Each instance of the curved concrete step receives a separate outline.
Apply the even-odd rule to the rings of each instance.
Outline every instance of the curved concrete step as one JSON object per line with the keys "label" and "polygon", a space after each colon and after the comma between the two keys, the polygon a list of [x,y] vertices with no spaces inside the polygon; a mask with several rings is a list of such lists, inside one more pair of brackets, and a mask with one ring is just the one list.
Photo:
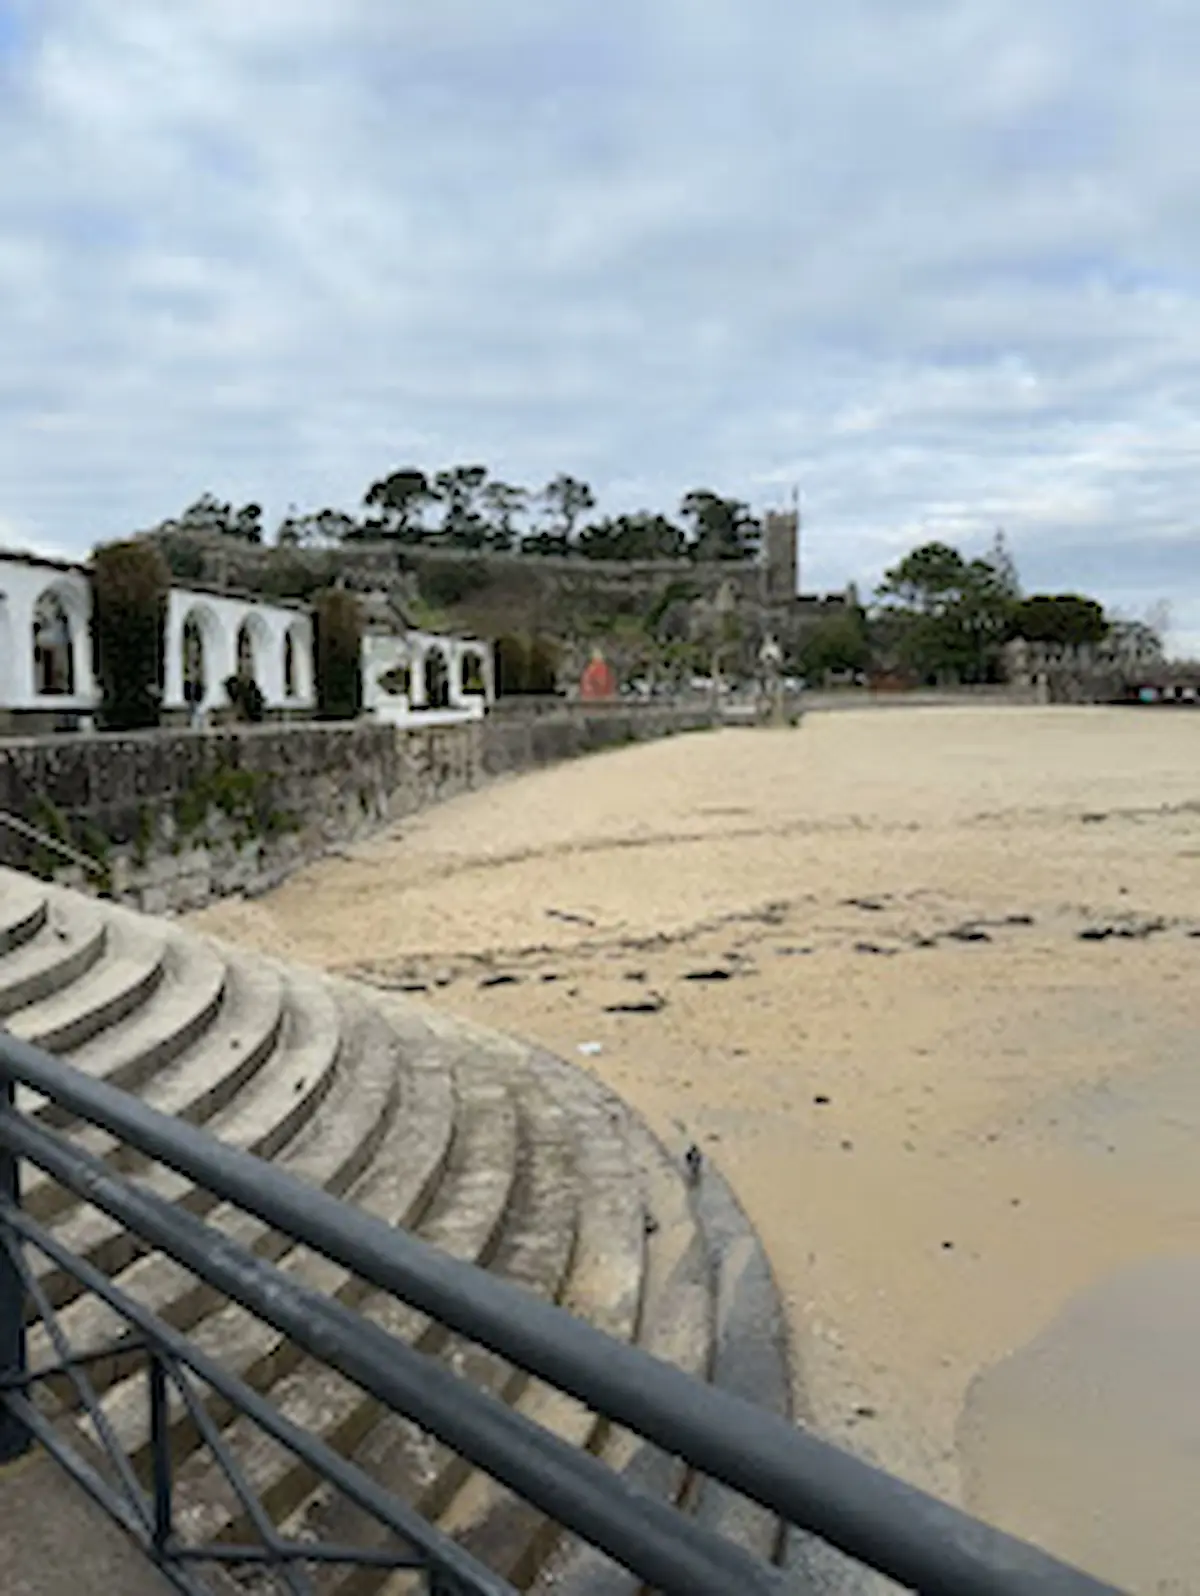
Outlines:
{"label": "curved concrete step", "polygon": [[0,1018],[55,994],[83,976],[103,955],[107,933],[106,916],[98,905],[84,898],[72,899],[57,891],[48,890],[45,921],[31,936],[0,958]]}
{"label": "curved concrete step", "polygon": [[[552,1096],[537,1089],[527,1074],[519,1078],[476,1056],[469,1066],[505,1083],[517,1107],[517,1166],[499,1245],[488,1269],[545,1300],[557,1300],[572,1265],[577,1235],[578,1189],[575,1174],[575,1143],[568,1113]],[[438,1519],[472,1475],[473,1466],[399,1415],[382,1412],[354,1454],[355,1462],[393,1494],[415,1505],[425,1518]],[[509,1405],[517,1402],[528,1385],[528,1376],[499,1356],[457,1336],[449,1336],[436,1353],[457,1375]],[[344,1502],[335,1502],[316,1519],[310,1511],[306,1525],[339,1542],[371,1547],[385,1546],[390,1538],[377,1522]],[[381,1584],[379,1571],[331,1569],[317,1581],[318,1589],[346,1596],[366,1596]]]}
{"label": "curved concrete step", "polygon": [[[341,1042],[339,1011],[329,988],[316,977],[284,976],[285,1022],[274,1051],[256,1073],[249,1087],[212,1118],[209,1129],[221,1140],[269,1159],[275,1157],[307,1123],[334,1083]],[[95,1208],[72,1209],[56,1229],[65,1245],[110,1275],[118,1274],[146,1250],[140,1241]],[[185,1177],[157,1165],[139,1182],[168,1201],[185,1205],[190,1211],[207,1213],[217,1201]],[[48,1263],[38,1275],[56,1308],[78,1296],[77,1282]]]}
{"label": "curved concrete step", "polygon": [[[341,1033],[342,1012],[325,983],[308,983],[305,1004],[328,1002],[335,1024],[331,1036],[328,1014],[322,1012],[297,1061],[294,1057],[283,1072],[278,1065],[286,1050],[283,1041],[258,1070],[245,1100],[258,1098],[260,1079],[268,1076],[269,1097],[285,1112],[288,1093],[280,1086],[292,1081],[292,1097],[302,1108],[311,1094],[297,1094],[293,1087],[311,1076],[321,1097],[278,1158],[281,1168],[341,1196],[362,1173],[390,1122],[392,1100],[386,1100],[383,1118],[377,1100],[363,1092],[353,1067],[358,1026],[368,1021],[357,1013],[345,1039]],[[189,1330],[219,1303],[213,1292],[182,1266],[161,1255],[140,1249],[127,1264],[112,1272],[123,1290],[178,1328]],[[209,1223],[243,1246],[275,1261],[291,1249],[290,1241],[252,1216],[228,1204],[218,1204],[172,1172],[157,1169],[152,1173],[157,1187],[205,1215]],[[89,1353],[122,1340],[124,1324],[112,1309],[92,1298],[78,1295],[60,1310],[60,1318],[74,1345]],[[262,1126],[261,1104],[239,1100],[213,1118],[211,1125],[237,1130],[239,1118],[253,1126]],[[99,1389],[124,1376],[130,1359],[119,1355],[92,1366],[92,1379]],[[394,1087],[395,1059],[390,1051],[375,1062]]]}
{"label": "curved concrete step", "polygon": [[[646,1267],[637,1342],[648,1352],[700,1378],[709,1378],[714,1343],[712,1282],[706,1246],[683,1178],[670,1156],[645,1125],[620,1100],[603,1093],[639,1172],[646,1229]],[[529,1588],[539,1593],[567,1593],[571,1596],[636,1596],[641,1582],[597,1550],[573,1537],[563,1539]],[[680,1502],[689,1480],[686,1466],[632,1432],[610,1426],[597,1451],[604,1462],[639,1491],[659,1499]]]}
{"label": "curved concrete step", "polygon": [[[110,910],[105,917],[106,936],[103,954],[81,977],[50,995],[9,1013],[6,1025],[19,1038],[54,1054],[65,1055],[82,1047],[107,1028],[117,1024],[146,1003],[164,976],[168,938],[165,926],[118,910]],[[65,1125],[71,1118],[49,1104],[38,1115],[50,1124]],[[127,1067],[116,1083],[134,1088],[140,1083]]]}
{"label": "curved concrete step", "polygon": [[[0,870],[0,1008],[16,1033],[58,1049],[89,1074],[133,1088],[158,1109],[207,1126],[222,1141],[251,1151],[462,1258],[474,1260],[621,1339],[773,1409],[787,1411],[788,1361],[779,1303],[768,1265],[730,1191],[706,1165],[697,1184],[627,1105],[585,1071],[510,1039],[409,1002],[285,967]],[[24,1200],[65,1242],[261,1391],[290,1419],[347,1455],[514,1585],[551,1596],[636,1596],[638,1582],[250,1315],[31,1171]],[[693,1478],[682,1464],[302,1246],[96,1131],[64,1121],[70,1138],[168,1200],[203,1214],[223,1234],[444,1363],[570,1444],[592,1450],[640,1491],[681,1506],[726,1537],[769,1558],[780,1553],[776,1523],[732,1493]],[[267,1511],[289,1538],[320,1536],[377,1548],[387,1537],[254,1427],[205,1394],[227,1442]],[[89,1369],[110,1423],[137,1467],[146,1465],[145,1364],[118,1318],[33,1253],[31,1259],[76,1351],[115,1349]],[[171,1407],[178,1516],[186,1538],[245,1540],[254,1533],[187,1415]],[[321,1568],[314,1581],[322,1596],[411,1596],[411,1575]],[[52,1356],[43,1326],[30,1327],[33,1363]],[[51,1388],[71,1409],[75,1397],[57,1380]]]}
{"label": "curved concrete step", "polygon": [[[456,1257],[488,1265],[498,1247],[516,1173],[517,1147],[516,1112],[504,1084],[463,1073],[454,1080],[454,1132],[439,1184],[417,1228],[420,1236]],[[307,1359],[272,1388],[271,1403],[289,1419],[316,1434],[342,1453],[352,1453],[370,1432],[378,1416],[378,1403],[324,1364]],[[267,1511],[278,1521],[313,1522],[324,1512],[327,1495],[304,1464],[288,1455],[252,1423],[237,1418],[223,1437]],[[196,1454],[180,1469],[176,1484],[180,1523],[190,1538],[239,1539],[249,1532],[241,1513],[229,1499],[222,1473],[207,1454]],[[430,1353],[445,1343],[445,1331],[390,1295],[374,1292],[359,1305],[364,1319]]]}
{"label": "curved concrete step", "polygon": [[[558,1061],[531,1049],[525,1067],[534,1083],[569,1111],[574,1133],[576,1171],[579,1184],[579,1223],[571,1271],[559,1298],[560,1305],[620,1341],[632,1341],[638,1330],[646,1265],[645,1213],[638,1180],[624,1138],[608,1105],[580,1094],[577,1080],[565,1080]],[[469,1477],[441,1517],[438,1525],[476,1558],[521,1589],[526,1589],[561,1537],[560,1527],[478,1470]],[[575,1448],[599,1449],[608,1426],[582,1403],[539,1381],[530,1379],[515,1405],[524,1416]],[[404,1596],[406,1576],[397,1576],[383,1587],[387,1596]]]}
{"label": "curved concrete step", "polygon": [[[767,1256],[735,1194],[716,1167],[706,1162],[693,1198],[708,1251],[715,1289],[715,1342],[710,1379],[715,1386],[780,1416],[793,1417],[789,1333],[780,1293]],[[784,1551],[784,1528],[773,1514],[710,1478],[699,1479],[687,1496],[688,1511],[696,1521],[765,1561],[779,1561]]]}
{"label": "curved concrete step", "polygon": [[[210,1117],[242,1088],[273,1049],[283,1020],[282,979],[273,968],[248,960],[227,967],[218,952],[201,938],[179,937],[169,939],[164,978],[146,1008],[74,1052],[70,1062],[93,1076],[111,1081],[129,1067],[143,1077],[154,1069],[139,1093],[146,1103],[164,1112],[197,1124]],[[27,1176],[22,1200],[35,1216],[46,1221],[76,1204],[74,1195],[36,1170]],[[72,1127],[71,1141],[128,1173],[144,1166],[145,1161],[96,1126]]]}
{"label": "curved concrete step", "polygon": [[[349,1018],[338,1081],[310,1128],[314,1183],[342,1193],[369,1179],[370,1171],[397,1114],[401,1082],[394,1042],[386,1023],[368,1011]],[[263,1320],[230,1302],[222,1302],[189,1329],[192,1341],[257,1390],[266,1390],[299,1362],[302,1353]],[[140,1371],[110,1387],[101,1405],[123,1450],[140,1465],[150,1440],[145,1375]],[[287,1249],[276,1259],[295,1279],[314,1290],[352,1302],[364,1296],[367,1288],[337,1264],[303,1247],[292,1247],[280,1237]],[[148,1285],[161,1300],[156,1310],[163,1317],[174,1320],[180,1292],[191,1298],[193,1282],[186,1272],[167,1267],[168,1260],[150,1257],[138,1297],[145,1302]],[[172,1453],[180,1460],[201,1440],[180,1402],[171,1401]],[[237,1223],[251,1217],[234,1211],[222,1232],[250,1228]],[[214,1398],[210,1408],[220,1424],[232,1416]],[[403,1223],[405,1212],[384,1216]],[[306,1179],[305,1168],[291,1170]]]}
{"label": "curved concrete step", "polygon": [[34,878],[0,867],[0,956],[7,954],[32,938],[45,924],[48,912],[48,895],[44,886]]}

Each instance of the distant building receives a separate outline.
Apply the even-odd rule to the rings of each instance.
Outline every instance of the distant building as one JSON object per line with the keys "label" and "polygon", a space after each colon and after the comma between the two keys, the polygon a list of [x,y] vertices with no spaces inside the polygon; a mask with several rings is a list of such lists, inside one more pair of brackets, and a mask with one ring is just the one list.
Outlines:
{"label": "distant building", "polygon": [[762,560],[763,582],[763,601],[769,606],[790,604],[797,599],[800,587],[800,516],[798,508],[766,512],[763,521]]}

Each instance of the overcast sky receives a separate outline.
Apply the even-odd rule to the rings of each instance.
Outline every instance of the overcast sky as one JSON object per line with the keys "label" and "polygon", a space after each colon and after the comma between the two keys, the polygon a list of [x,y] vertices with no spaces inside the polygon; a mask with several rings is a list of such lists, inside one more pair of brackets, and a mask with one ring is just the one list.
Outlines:
{"label": "overcast sky", "polygon": [[898,552],[929,536],[981,552],[997,525],[1006,528],[1028,588],[1084,587],[1134,616],[1170,598],[1176,647],[1200,650],[1200,4],[1195,0],[616,0],[0,0],[0,541],[70,554],[177,512],[204,490],[264,504],[272,524],[289,506],[355,508],[371,479],[401,465],[483,461],[506,480],[535,487],[562,469],[591,480],[606,511],[675,507],[684,490],[706,485],[766,508],[802,488],[806,590],[872,583]]}

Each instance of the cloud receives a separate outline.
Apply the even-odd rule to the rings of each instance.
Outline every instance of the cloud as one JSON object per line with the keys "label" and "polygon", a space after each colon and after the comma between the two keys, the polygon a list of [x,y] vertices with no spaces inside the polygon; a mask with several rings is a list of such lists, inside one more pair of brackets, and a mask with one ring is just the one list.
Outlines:
{"label": "cloud", "polygon": [[154,0],[0,0],[0,515],[19,541],[73,551],[175,512],[205,488],[268,506],[355,504],[369,481],[393,465],[483,459],[507,479],[535,485],[563,468],[590,477],[606,509],[671,506],[685,489],[705,483],[767,505],[801,483],[806,513],[806,587],[870,581],[915,537],[950,536],[976,549],[1003,523],[1030,582],[1090,586],[1111,603],[1142,608],[1170,592],[1181,638],[1200,648],[1200,554],[1193,521],[1200,442],[1200,233],[1190,126],[1200,13],[1169,0],[1061,0],[855,0],[817,9],[782,0],[508,0],[184,0],[167,8]]}

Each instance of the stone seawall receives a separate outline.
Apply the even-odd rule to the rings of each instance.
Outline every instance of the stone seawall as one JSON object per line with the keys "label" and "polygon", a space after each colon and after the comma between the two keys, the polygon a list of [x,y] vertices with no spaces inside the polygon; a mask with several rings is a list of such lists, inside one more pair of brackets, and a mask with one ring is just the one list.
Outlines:
{"label": "stone seawall", "polygon": [[14,739],[0,742],[0,809],[84,857],[74,861],[0,818],[0,862],[90,888],[154,913],[191,908],[233,893],[257,894],[277,884],[296,868],[397,818],[480,786],[490,779],[609,747],[709,726],[712,718],[700,707],[565,707],[558,713],[534,717],[516,714],[460,725],[399,728],[368,721],[225,728],[216,731],[164,730],[134,734]]}

